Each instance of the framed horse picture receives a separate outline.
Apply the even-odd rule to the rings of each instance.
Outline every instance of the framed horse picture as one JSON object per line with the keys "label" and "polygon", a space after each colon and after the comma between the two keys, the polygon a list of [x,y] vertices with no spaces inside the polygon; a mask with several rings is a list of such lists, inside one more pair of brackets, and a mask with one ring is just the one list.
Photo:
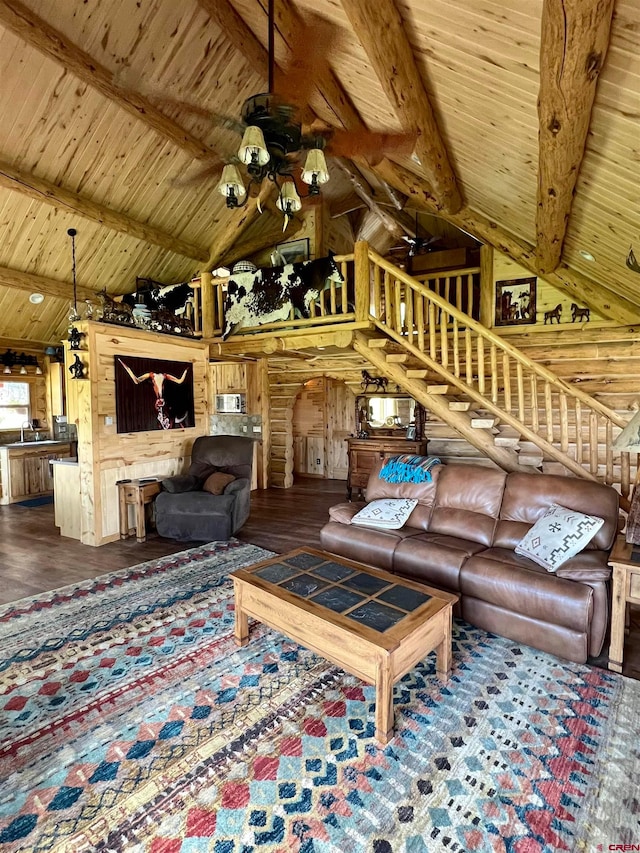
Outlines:
{"label": "framed horse picture", "polygon": [[536,277],[496,281],[495,326],[530,324],[536,324]]}

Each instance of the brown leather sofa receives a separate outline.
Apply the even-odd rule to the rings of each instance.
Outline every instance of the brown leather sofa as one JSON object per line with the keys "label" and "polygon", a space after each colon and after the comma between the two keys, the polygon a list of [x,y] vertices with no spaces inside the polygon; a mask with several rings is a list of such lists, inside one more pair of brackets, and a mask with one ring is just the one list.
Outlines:
{"label": "brown leather sofa", "polygon": [[[505,472],[480,466],[450,464],[434,467],[432,483],[391,484],[379,479],[380,465],[370,476],[366,492],[366,501],[382,498],[417,498],[419,502],[409,518],[410,525],[395,531],[351,525],[351,518],[364,504],[346,503],[331,507],[329,521],[321,531],[321,544],[326,550],[460,595],[459,615],[472,624],[511,639],[580,663],[602,652],[609,616],[608,582],[612,571],[606,563],[618,529],[618,494],[612,487],[572,477]],[[605,522],[586,549],[567,561],[553,574],[514,551],[521,538],[553,502],[578,511],[602,517]]]}

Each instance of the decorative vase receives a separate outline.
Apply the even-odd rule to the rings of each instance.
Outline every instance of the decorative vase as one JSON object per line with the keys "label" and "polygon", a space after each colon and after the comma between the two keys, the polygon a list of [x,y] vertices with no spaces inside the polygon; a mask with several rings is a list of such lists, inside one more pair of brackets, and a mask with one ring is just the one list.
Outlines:
{"label": "decorative vase", "polygon": [[151,310],[143,303],[136,303],[132,311],[133,318],[136,325],[141,328],[148,328],[151,318]]}

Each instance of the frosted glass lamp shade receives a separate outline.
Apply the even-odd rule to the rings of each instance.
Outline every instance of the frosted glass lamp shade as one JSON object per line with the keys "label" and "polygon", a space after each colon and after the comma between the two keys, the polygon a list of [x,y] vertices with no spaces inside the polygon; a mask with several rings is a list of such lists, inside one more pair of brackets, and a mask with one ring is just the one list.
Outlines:
{"label": "frosted glass lamp shade", "polygon": [[266,165],[270,161],[270,156],[266,146],[262,130],[256,126],[248,126],[245,131],[238,153],[239,158],[244,164],[248,165],[252,164],[260,166]]}
{"label": "frosted glass lamp shade", "polygon": [[229,164],[224,167],[220,181],[217,186],[218,191],[225,197],[235,196],[236,198],[241,199],[246,195],[246,191],[237,167],[232,164]]}
{"label": "frosted glass lamp shade", "polygon": [[294,184],[293,181],[285,181],[282,185],[276,204],[281,211],[287,214],[295,213],[300,210],[302,206],[301,201]]}
{"label": "frosted glass lamp shade", "polygon": [[306,184],[310,185],[314,184],[314,176],[316,184],[323,184],[327,183],[329,179],[329,175],[324,154],[321,149],[311,149],[307,155],[304,167],[302,171],[302,179]]}

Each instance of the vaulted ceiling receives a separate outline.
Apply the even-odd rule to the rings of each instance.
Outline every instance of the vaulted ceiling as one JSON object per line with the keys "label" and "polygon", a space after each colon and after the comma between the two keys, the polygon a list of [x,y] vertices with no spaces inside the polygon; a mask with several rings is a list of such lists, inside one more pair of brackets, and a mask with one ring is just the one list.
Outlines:
{"label": "vaulted ceiling", "polygon": [[[517,260],[619,323],[640,320],[640,275],[624,265],[631,245],[640,254],[640,5],[634,0],[310,0],[276,0],[276,61],[284,67],[310,13],[322,14],[333,28],[327,67],[318,76],[307,114],[361,138],[367,130],[417,133],[414,153],[377,158],[369,152],[332,166],[327,192],[329,207],[339,212],[366,195],[392,231],[406,228],[416,209],[426,211],[511,254]],[[246,252],[279,242],[283,222],[270,197],[261,216],[253,200],[241,211],[228,211],[215,188],[219,176],[187,180],[238,148],[238,136],[207,116],[206,111],[238,117],[244,99],[267,88],[267,0],[0,0],[0,337],[47,342],[64,335],[71,284],[70,228],[76,228],[79,299],[104,288],[113,294],[133,291],[136,276],[177,282],[232,256],[239,243]],[[45,293],[45,302],[34,307],[27,298],[33,290]]]}

